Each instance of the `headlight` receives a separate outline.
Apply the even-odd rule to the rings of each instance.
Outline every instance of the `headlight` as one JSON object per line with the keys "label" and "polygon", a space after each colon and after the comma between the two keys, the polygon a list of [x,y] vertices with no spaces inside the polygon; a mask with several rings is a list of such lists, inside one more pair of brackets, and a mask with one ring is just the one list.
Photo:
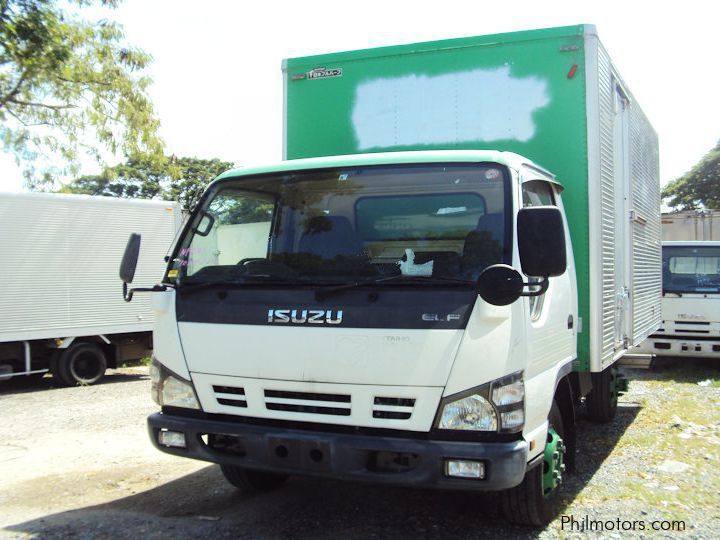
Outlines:
{"label": "headlight", "polygon": [[521,371],[464,392],[456,399],[445,400],[441,405],[441,413],[436,425],[437,429],[500,432],[507,433],[521,431],[524,425],[524,385]]}
{"label": "headlight", "polygon": [[196,409],[200,409],[200,407],[191,382],[187,381],[172,373],[154,358],[149,370],[151,382],[151,395],[153,400],[160,406],[169,406]]}
{"label": "headlight", "polygon": [[438,427],[442,429],[468,430],[485,431],[497,431],[497,417],[493,408],[487,400],[478,394],[474,394],[465,398],[450,403],[444,406]]}
{"label": "headlight", "polygon": [[521,403],[524,399],[524,383],[522,379],[520,379],[505,385],[500,385],[494,382],[492,393],[492,400],[495,405],[501,406]]}

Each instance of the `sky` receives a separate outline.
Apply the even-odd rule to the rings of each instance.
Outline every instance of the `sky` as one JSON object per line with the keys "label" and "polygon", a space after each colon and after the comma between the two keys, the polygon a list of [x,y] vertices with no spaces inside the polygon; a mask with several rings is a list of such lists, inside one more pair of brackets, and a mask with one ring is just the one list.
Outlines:
{"label": "sky", "polygon": [[[330,52],[583,23],[596,25],[599,35],[619,71],[659,135],[661,185],[688,171],[720,138],[720,71],[717,67],[717,25],[720,2],[686,0],[681,4],[605,0],[592,2],[555,0],[498,2],[445,0],[441,2],[370,0],[355,2],[308,0],[302,2],[209,0],[125,0],[118,9],[104,14],[95,9],[86,13],[119,21],[124,26],[128,43],[150,52],[154,60],[148,72],[154,81],[150,92],[162,125],[161,134],[171,155],[222,159],[240,165],[277,162],[282,158],[282,59]],[[11,155],[0,152],[0,191],[21,191],[23,181]],[[97,172],[97,166],[88,165],[83,173]]]}

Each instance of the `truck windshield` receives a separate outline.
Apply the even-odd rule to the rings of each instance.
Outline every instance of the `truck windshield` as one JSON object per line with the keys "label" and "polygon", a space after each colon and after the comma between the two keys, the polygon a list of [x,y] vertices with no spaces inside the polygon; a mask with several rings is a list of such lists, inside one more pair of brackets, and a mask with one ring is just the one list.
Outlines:
{"label": "truck windshield", "polygon": [[475,280],[483,269],[492,264],[510,261],[509,209],[510,205],[509,174],[505,167],[495,164],[435,164],[429,165],[377,166],[317,170],[231,178],[216,183],[204,199],[176,249],[166,278],[179,284],[230,282],[241,284],[256,282],[334,284],[353,282],[399,283],[405,276],[414,283],[450,278],[446,282]]}
{"label": "truck windshield", "polygon": [[664,246],[663,251],[663,291],[678,293],[720,293],[720,246]]}

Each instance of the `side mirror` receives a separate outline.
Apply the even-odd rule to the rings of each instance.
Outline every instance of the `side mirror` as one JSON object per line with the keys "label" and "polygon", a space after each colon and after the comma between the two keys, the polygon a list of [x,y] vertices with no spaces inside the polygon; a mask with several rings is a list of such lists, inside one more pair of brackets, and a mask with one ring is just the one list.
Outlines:
{"label": "side mirror", "polygon": [[132,283],[136,269],[138,260],[141,241],[141,235],[133,233],[129,237],[121,263],[119,273],[119,275],[123,283],[127,284]]}
{"label": "side mirror", "polygon": [[210,233],[215,222],[215,218],[209,213],[203,212],[201,217],[197,225],[195,226],[194,231],[197,234],[204,237]]}
{"label": "side mirror", "polygon": [[138,260],[141,241],[141,235],[136,233],[132,233],[129,238],[120,266],[119,275],[123,283],[123,297],[126,302],[131,302],[134,292],[152,292],[163,291],[168,288],[164,285],[156,285],[151,288],[137,288],[129,289],[128,284],[132,283],[136,269]]}
{"label": "side mirror", "polygon": [[524,283],[522,277],[519,272],[510,266],[503,264],[498,264],[487,267],[483,270],[478,278],[477,287],[478,294],[488,303],[498,306],[503,306],[511,304],[517,300],[523,293]]}
{"label": "side mirror", "polygon": [[523,208],[518,212],[517,223],[517,231],[520,261],[523,273],[529,276],[548,278],[562,275],[566,271],[567,265],[564,227],[561,211],[555,206],[538,206],[534,207]]}

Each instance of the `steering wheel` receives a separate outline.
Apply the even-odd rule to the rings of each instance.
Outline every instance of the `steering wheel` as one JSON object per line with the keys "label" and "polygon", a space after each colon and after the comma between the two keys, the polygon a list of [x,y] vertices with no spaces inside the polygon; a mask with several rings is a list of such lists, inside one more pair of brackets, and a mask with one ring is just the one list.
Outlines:
{"label": "steering wheel", "polygon": [[252,263],[262,262],[262,261],[266,262],[270,262],[266,260],[268,259],[262,258],[243,258],[236,264],[239,266],[248,266],[252,265]]}

